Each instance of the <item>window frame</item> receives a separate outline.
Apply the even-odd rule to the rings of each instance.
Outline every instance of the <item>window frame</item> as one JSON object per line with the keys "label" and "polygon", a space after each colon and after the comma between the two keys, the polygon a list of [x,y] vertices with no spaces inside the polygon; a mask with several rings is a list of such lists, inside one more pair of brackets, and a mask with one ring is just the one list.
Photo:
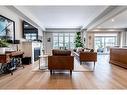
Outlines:
{"label": "window frame", "polygon": [[[71,48],[72,46],[70,45],[71,42],[70,42],[70,37],[73,37],[75,39],[75,32],[71,32],[71,33],[67,32],[64,33],[64,32],[57,32],[57,33],[53,33],[53,46],[52,46],[53,49],[56,49],[56,48],[54,48],[54,37],[58,37],[58,42],[57,43],[58,43],[58,48],[57,49],[60,48],[59,43],[61,41],[59,40],[60,34],[63,34],[63,47],[65,47],[65,39],[66,37],[69,37],[69,40],[68,41],[69,43],[68,44],[69,44],[69,46],[67,47],[67,49],[73,49],[73,48]],[[68,33],[70,35],[66,36],[66,33]],[[71,35],[72,33],[74,36]],[[55,34],[57,34],[57,36]],[[74,47],[74,46],[73,46]]]}

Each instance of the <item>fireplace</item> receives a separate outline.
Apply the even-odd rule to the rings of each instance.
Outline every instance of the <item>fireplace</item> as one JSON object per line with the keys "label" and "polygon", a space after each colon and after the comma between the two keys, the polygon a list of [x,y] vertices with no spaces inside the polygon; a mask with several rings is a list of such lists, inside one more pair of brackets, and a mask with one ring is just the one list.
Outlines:
{"label": "fireplace", "polygon": [[40,53],[40,47],[36,48],[34,48],[34,61],[37,61],[39,59]]}
{"label": "fireplace", "polygon": [[42,43],[34,41],[30,42],[31,41],[27,42],[23,42],[22,46],[23,48],[24,53],[24,57],[29,58],[31,58],[31,63],[34,64],[34,62],[38,60],[40,55],[42,55],[42,51],[41,53],[42,47],[41,49]]}

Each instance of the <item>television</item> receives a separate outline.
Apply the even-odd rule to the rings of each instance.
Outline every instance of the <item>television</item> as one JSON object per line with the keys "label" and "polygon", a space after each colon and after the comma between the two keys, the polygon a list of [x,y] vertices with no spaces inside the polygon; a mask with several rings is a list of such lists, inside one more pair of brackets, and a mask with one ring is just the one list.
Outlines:
{"label": "television", "polygon": [[0,39],[4,39],[8,41],[10,40],[13,41],[15,40],[15,22],[8,18],[4,16],[0,15]]}
{"label": "television", "polygon": [[23,38],[27,40],[32,40],[30,41],[38,40],[38,29],[29,23],[25,21],[22,22],[23,30]]}

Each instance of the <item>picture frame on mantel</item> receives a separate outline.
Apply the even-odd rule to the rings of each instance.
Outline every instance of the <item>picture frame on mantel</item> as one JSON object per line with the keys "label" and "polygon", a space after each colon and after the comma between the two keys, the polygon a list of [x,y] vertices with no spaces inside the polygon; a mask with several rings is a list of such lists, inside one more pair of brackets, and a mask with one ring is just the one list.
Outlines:
{"label": "picture frame on mantel", "polygon": [[0,15],[0,39],[2,39],[13,42],[15,39],[15,22],[12,20],[2,15]]}

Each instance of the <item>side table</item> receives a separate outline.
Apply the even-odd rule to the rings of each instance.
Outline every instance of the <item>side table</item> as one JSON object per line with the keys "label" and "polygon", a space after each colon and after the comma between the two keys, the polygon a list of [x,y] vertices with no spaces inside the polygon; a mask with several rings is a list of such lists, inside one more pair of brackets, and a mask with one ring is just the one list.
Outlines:
{"label": "side table", "polygon": [[[39,69],[42,70],[48,69],[48,55],[43,55],[39,56]],[[41,66],[42,64],[43,62],[43,66]]]}

